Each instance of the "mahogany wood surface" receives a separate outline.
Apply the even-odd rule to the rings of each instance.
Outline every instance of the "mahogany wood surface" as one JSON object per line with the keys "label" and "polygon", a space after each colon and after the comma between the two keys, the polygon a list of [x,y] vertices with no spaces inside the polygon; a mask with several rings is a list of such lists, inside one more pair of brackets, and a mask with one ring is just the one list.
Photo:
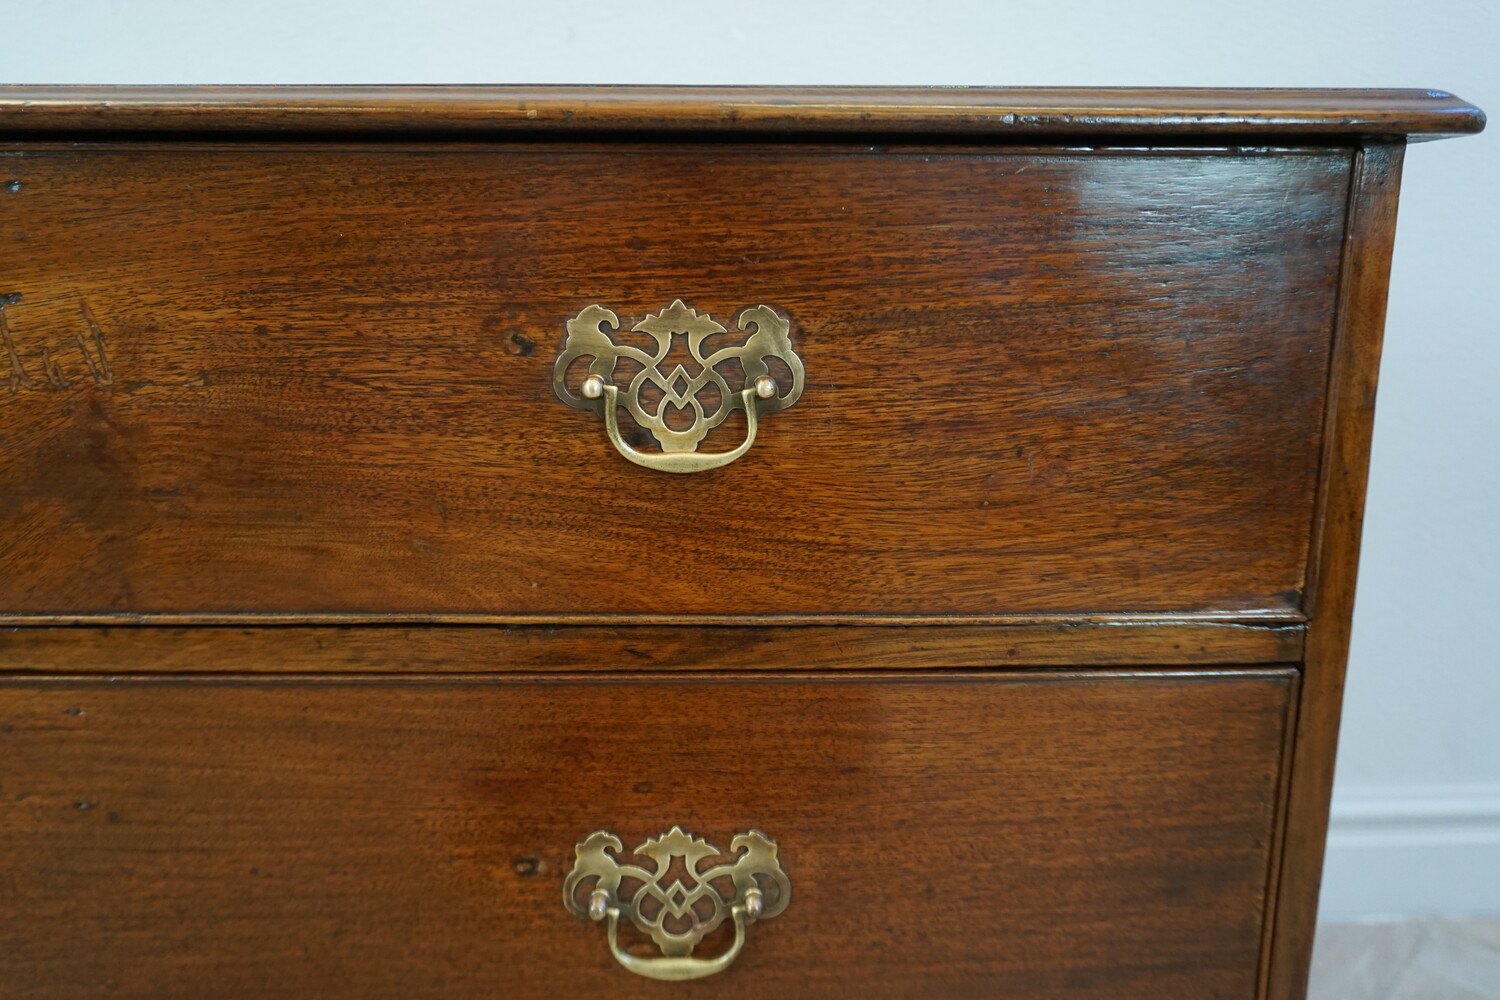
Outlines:
{"label": "mahogany wood surface", "polygon": [[359,673],[569,671],[759,671],[789,668],[843,670],[1064,666],[1121,666],[1290,663],[1301,660],[1305,627],[1222,624],[1115,624],[1104,625],[944,626],[793,626],[729,627],[639,626],[626,629],[602,626],[461,626],[255,627],[0,628],[0,670],[14,672],[141,673]]}
{"label": "mahogany wood surface", "polygon": [[1349,213],[1349,232],[1341,286],[1319,505],[1320,516],[1314,552],[1311,615],[1304,666],[1304,695],[1298,716],[1288,808],[1295,821],[1289,825],[1281,872],[1270,960],[1270,996],[1298,1000],[1305,996],[1317,915],[1318,887],[1323,861],[1353,607],[1377,381],[1404,148],[1399,142],[1365,146],[1358,157]]}
{"label": "mahogany wood surface", "polygon": [[[1349,150],[935,152],[882,147],[134,145],[14,148],[2,163],[14,190],[0,191],[0,287],[7,355],[0,364],[0,612],[17,616],[154,614],[490,614],[514,617],[807,615],[820,617],[1203,612],[1298,619],[1313,514],[1328,348],[1351,159]],[[612,451],[597,417],[562,406],[549,384],[565,321],[595,301],[635,318],[679,298],[727,320],[742,306],[766,302],[790,315],[808,386],[796,407],[770,416],[749,456],[714,472],[672,477],[630,465]]]}
{"label": "mahogany wood surface", "polygon": [[[0,995],[51,998],[724,996],[1304,1000],[1349,634],[1396,195],[1405,142],[1480,130],[1484,114],[1442,91],[468,87],[0,88]],[[616,457],[597,418],[559,404],[549,384],[565,321],[596,301],[631,321],[680,297],[723,320],[762,301],[790,315],[808,386],[795,408],[769,415],[747,457],[690,477],[651,473]],[[721,845],[753,825],[777,837],[794,889],[788,912],[758,925],[728,973],[693,984],[652,984],[613,964],[600,927],[569,920],[559,893],[577,839],[606,826],[632,846],[679,823]],[[728,424],[704,448],[735,443]]]}
{"label": "mahogany wood surface", "polygon": [[386,137],[406,131],[522,131],[653,130],[789,134],[815,132],[954,134],[1028,138],[1040,135],[1138,135],[1176,139],[1244,134],[1439,137],[1480,131],[1485,121],[1482,111],[1443,91],[1403,89],[1019,88],[870,88],[493,86],[117,87],[0,87],[0,131],[381,131]]}
{"label": "mahogany wood surface", "polygon": [[[6,862],[0,933],[7,994],[32,998],[492,998],[719,996],[1192,1000],[1254,997],[1283,735],[1294,699],[1295,671],[1267,668],[1195,675],[1047,673],[674,677],[351,680],[10,678],[0,682],[0,736],[6,808],[0,811],[0,855]],[[677,824],[719,845],[751,826],[775,837],[793,892],[785,913],[751,927],[743,954],[716,978],[664,986],[628,974],[609,957],[602,928],[567,917],[559,889],[576,841],[602,827],[634,845]]]}

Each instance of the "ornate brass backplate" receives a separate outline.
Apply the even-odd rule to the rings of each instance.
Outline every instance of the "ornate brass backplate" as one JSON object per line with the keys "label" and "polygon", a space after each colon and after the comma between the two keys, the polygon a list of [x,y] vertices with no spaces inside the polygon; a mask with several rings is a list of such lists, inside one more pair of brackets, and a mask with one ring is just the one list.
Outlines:
{"label": "ornate brass backplate", "polygon": [[[744,944],[746,924],[781,914],[790,900],[790,882],[778,862],[776,842],[754,829],[734,836],[731,845],[737,860],[701,868],[703,862],[724,855],[717,847],[676,827],[645,842],[631,853],[649,862],[651,867],[621,863],[616,857],[624,848],[621,839],[606,831],[595,831],[576,846],[576,862],[563,883],[564,904],[577,917],[607,922],[610,951],[619,963],[644,977],[667,980],[695,979],[724,970],[738,955]],[[618,943],[618,925],[622,916],[654,941],[664,958],[641,958],[624,951]],[[733,919],[736,934],[733,944],[721,955],[708,959],[692,958],[693,948],[727,919]],[[687,879],[675,874],[668,880],[673,858],[683,858]]]}
{"label": "ornate brass backplate", "polygon": [[[731,332],[706,313],[699,313],[678,299],[658,313],[648,315],[630,329],[653,337],[657,346],[650,352],[611,339],[621,326],[617,313],[595,303],[566,323],[567,339],[554,367],[554,392],[571,407],[594,411],[604,418],[609,439],[624,458],[647,468],[676,473],[697,472],[726,465],[743,455],[754,442],[760,415],[792,406],[804,391],[804,367],[790,343],[790,321],[767,304],[743,308],[736,317],[736,330],[744,332],[744,341],[703,353],[706,338]],[[728,451],[699,453],[698,444],[738,408],[746,413],[747,433],[742,443]],[[617,424],[620,407],[658,442],[660,452],[641,451],[624,441]],[[700,371],[691,374],[681,363],[664,373],[661,366],[678,336],[685,337],[687,348]],[[576,392],[566,384],[569,368],[576,359],[591,358]],[[668,407],[690,412],[690,423],[674,430],[666,420]],[[639,367],[623,389],[616,384],[617,367]],[[711,412],[705,408],[699,393],[712,384],[718,400]],[[779,382],[766,360],[779,358],[786,370]],[[661,397],[649,403],[642,398],[643,390],[652,389]],[[727,371],[733,362],[739,362],[740,372]]]}

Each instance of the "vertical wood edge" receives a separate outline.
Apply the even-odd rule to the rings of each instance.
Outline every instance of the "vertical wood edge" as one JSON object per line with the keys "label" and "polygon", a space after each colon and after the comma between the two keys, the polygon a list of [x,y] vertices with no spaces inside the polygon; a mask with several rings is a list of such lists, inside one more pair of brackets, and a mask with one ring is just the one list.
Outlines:
{"label": "vertical wood edge", "polygon": [[1290,779],[1298,714],[1301,703],[1301,687],[1302,675],[1300,669],[1291,680],[1282,717],[1283,731],[1277,763],[1276,780],[1273,797],[1274,809],[1271,838],[1267,853],[1265,892],[1262,913],[1261,956],[1257,967],[1255,997],[1259,1000],[1265,1000],[1269,988],[1273,935],[1278,907],[1278,894],[1282,870],[1282,854],[1288,823],[1288,805],[1291,783]]}
{"label": "vertical wood edge", "polygon": [[1356,581],[1378,371],[1405,141],[1365,143],[1355,155],[1335,323],[1317,509],[1308,576],[1309,624],[1292,747],[1281,860],[1268,915],[1271,930],[1264,996],[1272,1000],[1305,999],[1314,938]]}

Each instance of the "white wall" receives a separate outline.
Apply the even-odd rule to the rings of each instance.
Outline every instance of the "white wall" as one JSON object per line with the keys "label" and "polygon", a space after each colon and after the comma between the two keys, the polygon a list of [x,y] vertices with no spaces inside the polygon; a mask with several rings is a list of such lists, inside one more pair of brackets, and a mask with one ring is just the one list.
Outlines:
{"label": "white wall", "polygon": [[[0,0],[0,81],[66,83],[564,82],[1322,86],[1415,86],[1447,89],[1500,114],[1500,4],[1493,0],[1252,0],[1236,4],[1191,0],[1085,0],[865,2],[663,0],[502,2],[214,2],[210,0]],[[1500,130],[1476,138],[1414,147],[1409,154],[1394,270],[1364,556],[1325,900],[1326,916],[1423,912],[1500,912],[1500,667],[1495,635],[1500,597],[1500,427],[1496,403],[1500,366],[1495,301],[1500,292]]]}

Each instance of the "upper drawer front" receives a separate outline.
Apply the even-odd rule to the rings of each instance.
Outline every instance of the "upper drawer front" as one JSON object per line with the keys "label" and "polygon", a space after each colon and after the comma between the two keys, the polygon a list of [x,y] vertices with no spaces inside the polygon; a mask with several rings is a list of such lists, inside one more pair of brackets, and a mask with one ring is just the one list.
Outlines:
{"label": "upper drawer front", "polygon": [[[963,615],[1150,611],[1295,613],[1304,579],[1349,164],[1345,151],[1214,152],[873,150],[865,147],[246,145],[11,149],[0,174],[0,293],[4,294],[0,395],[0,614],[279,613],[570,615]],[[678,299],[730,325],[741,307],[765,303],[787,317],[807,388],[794,407],[769,415],[747,456],[721,469],[678,476],[630,465],[611,449],[598,416],[563,406],[550,384],[566,321],[596,302],[630,324]],[[731,421],[708,436],[702,451],[730,448],[745,431]]]}

